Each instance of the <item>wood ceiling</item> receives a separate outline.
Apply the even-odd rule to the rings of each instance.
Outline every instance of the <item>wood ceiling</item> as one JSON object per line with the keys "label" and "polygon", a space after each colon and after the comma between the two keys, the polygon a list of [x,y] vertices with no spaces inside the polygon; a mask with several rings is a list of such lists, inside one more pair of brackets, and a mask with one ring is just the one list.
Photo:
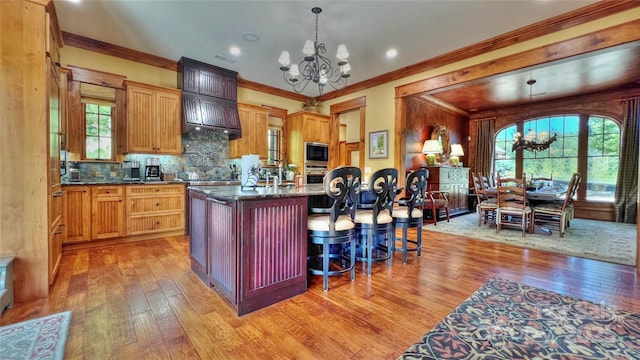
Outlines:
{"label": "wood ceiling", "polygon": [[[423,94],[444,102],[462,111],[470,113],[493,109],[564,98],[640,85],[640,41],[530,67],[429,91]],[[535,85],[527,85],[529,79],[536,79]]]}

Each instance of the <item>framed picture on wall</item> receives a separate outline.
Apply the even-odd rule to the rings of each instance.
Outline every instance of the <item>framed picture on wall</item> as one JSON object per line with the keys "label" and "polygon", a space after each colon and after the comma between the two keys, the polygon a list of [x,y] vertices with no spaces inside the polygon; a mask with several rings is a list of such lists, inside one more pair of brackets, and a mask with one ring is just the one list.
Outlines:
{"label": "framed picture on wall", "polygon": [[370,152],[369,156],[371,159],[378,158],[388,158],[388,130],[384,130],[382,131],[370,132],[369,136],[370,140],[369,146]]}

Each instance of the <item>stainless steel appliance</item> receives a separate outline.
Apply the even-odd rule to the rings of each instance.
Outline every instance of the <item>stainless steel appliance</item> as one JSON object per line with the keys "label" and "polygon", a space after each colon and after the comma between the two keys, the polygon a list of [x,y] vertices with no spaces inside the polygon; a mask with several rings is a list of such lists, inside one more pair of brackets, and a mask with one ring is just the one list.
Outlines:
{"label": "stainless steel appliance", "polygon": [[328,148],[329,148],[328,144],[311,142],[305,142],[304,147],[305,163],[320,162],[324,162],[324,163],[328,162]]}
{"label": "stainless steel appliance", "polygon": [[140,181],[140,161],[125,161],[122,163],[123,177],[123,181]]}
{"label": "stainless steel appliance", "polygon": [[308,162],[304,164],[304,184],[322,184],[325,176],[328,170],[326,162]]}
{"label": "stainless steel appliance", "polygon": [[161,179],[160,163],[159,158],[147,158],[146,160],[145,173],[145,181],[160,181]]}

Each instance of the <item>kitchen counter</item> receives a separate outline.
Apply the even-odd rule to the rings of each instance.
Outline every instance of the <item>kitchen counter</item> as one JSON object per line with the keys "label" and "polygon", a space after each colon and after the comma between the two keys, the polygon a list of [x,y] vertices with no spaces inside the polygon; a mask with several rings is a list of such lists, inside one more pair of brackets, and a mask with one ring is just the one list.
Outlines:
{"label": "kitchen counter", "polygon": [[157,181],[159,180],[149,181],[142,180],[136,181],[129,181],[114,179],[116,180],[93,180],[71,181],[63,181],[61,185],[148,185],[179,184],[183,184],[193,186],[219,186],[240,185],[240,181],[234,180],[180,180],[182,179],[167,181]]}

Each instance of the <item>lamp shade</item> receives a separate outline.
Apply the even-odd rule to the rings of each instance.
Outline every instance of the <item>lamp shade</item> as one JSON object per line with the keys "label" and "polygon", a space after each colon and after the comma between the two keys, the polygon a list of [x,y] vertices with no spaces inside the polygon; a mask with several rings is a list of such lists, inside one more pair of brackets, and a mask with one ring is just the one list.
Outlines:
{"label": "lamp shade", "polygon": [[422,153],[429,154],[441,154],[442,150],[438,141],[436,140],[426,140],[424,144],[422,149]]}
{"label": "lamp shade", "polygon": [[452,144],[451,147],[451,156],[464,156],[464,152],[462,147],[461,144]]}

